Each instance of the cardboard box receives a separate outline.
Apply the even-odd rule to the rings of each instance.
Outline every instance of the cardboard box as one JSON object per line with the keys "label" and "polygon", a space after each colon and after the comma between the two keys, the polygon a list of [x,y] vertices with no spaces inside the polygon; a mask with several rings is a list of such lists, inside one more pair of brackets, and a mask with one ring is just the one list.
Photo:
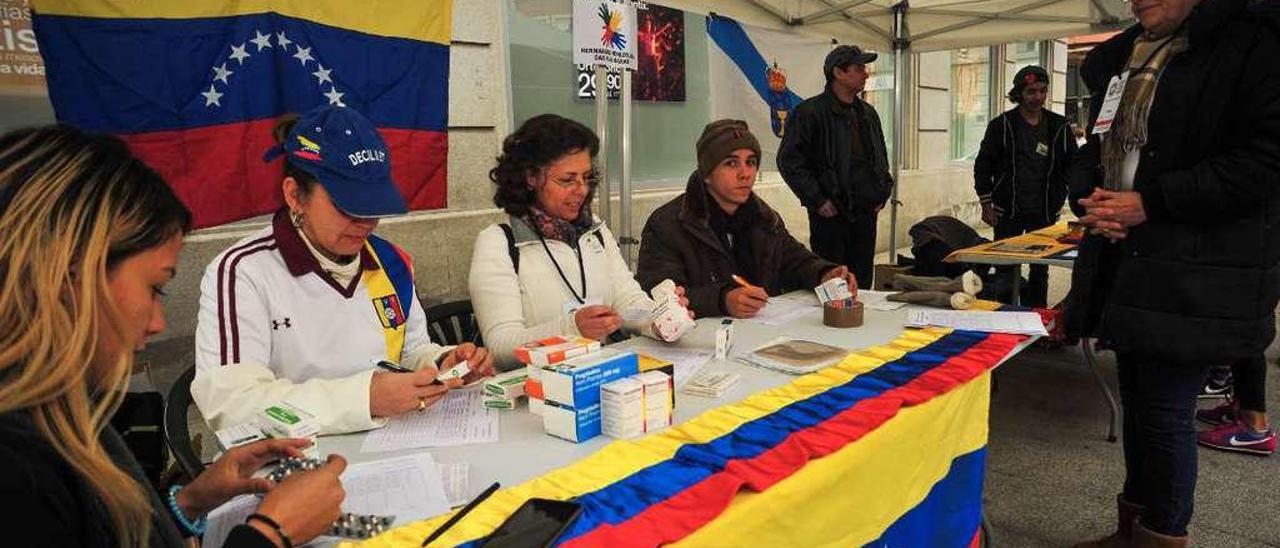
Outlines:
{"label": "cardboard box", "polygon": [[575,357],[585,355],[600,350],[601,342],[583,337],[573,337],[555,336],[526,343],[513,351],[516,359],[523,363],[541,367],[558,363]]}
{"label": "cardboard box", "polygon": [[673,421],[674,388],[671,376],[659,371],[651,371],[640,374],[637,378],[643,387],[643,402],[645,431],[649,432],[661,429],[671,425]]}
{"label": "cardboard box", "polygon": [[872,289],[879,291],[892,291],[891,283],[894,277],[898,274],[910,274],[912,266],[901,266],[889,264],[876,264],[873,268],[873,274]]}
{"label": "cardboard box", "polygon": [[263,410],[259,415],[259,425],[265,434],[274,438],[315,438],[319,433],[319,427],[315,417],[306,411],[286,401],[282,401]]}
{"label": "cardboard box", "polygon": [[603,384],[638,373],[638,356],[633,352],[614,349],[610,348],[542,368],[541,375],[541,383],[544,400],[564,406],[577,409],[599,404],[600,398],[600,388]]}
{"label": "cardboard box", "polygon": [[525,368],[515,370],[502,373],[485,380],[483,387],[486,397],[493,397],[513,400],[525,394],[525,384],[529,374]]}
{"label": "cardboard box", "polygon": [[602,434],[618,439],[628,439],[637,437],[645,433],[644,400],[644,384],[636,377],[628,377],[603,385],[601,391]]}
{"label": "cardboard box", "polygon": [[553,436],[577,443],[589,440],[601,434],[601,416],[599,403],[579,408],[574,408],[562,405],[552,401],[547,401],[542,415],[546,432]]}

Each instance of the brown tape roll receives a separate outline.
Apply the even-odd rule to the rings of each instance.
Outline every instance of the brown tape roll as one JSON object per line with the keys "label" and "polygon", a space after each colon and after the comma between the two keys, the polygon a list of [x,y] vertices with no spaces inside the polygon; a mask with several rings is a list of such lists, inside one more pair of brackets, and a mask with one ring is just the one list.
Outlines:
{"label": "brown tape roll", "polygon": [[843,328],[859,327],[863,324],[864,316],[864,308],[862,303],[855,301],[851,307],[843,308],[836,307],[829,304],[824,305],[823,320],[824,325],[832,327]]}

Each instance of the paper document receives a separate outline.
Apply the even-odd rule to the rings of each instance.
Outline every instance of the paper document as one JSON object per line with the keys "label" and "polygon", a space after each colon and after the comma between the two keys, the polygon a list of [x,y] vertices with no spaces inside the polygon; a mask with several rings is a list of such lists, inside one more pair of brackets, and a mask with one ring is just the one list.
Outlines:
{"label": "paper document", "polygon": [[455,507],[464,505],[480,493],[471,491],[469,484],[469,463],[439,463],[438,466],[442,479],[449,507]]}
{"label": "paper document", "polygon": [[866,309],[881,311],[893,311],[904,306],[909,303],[903,302],[888,301],[886,297],[897,292],[895,291],[858,290],[858,300],[863,303]]}
{"label": "paper document", "polygon": [[362,453],[429,447],[441,447],[498,442],[499,438],[499,412],[484,406],[481,387],[453,389],[440,401],[421,412],[414,411],[389,419],[387,426],[368,433],[361,448]]}
{"label": "paper document", "polygon": [[971,331],[1047,336],[1048,334],[1044,327],[1040,315],[1034,312],[999,312],[977,311],[919,310],[910,310],[905,326],[912,327],[938,326]]}
{"label": "paper document", "polygon": [[674,381],[677,388],[685,385],[692,377],[698,373],[714,354],[711,350],[694,349],[645,344],[637,344],[626,347],[631,351],[667,361],[672,362],[674,371]]}
{"label": "paper document", "polygon": [[754,317],[749,320],[769,325],[778,326],[789,324],[808,315],[817,315],[821,314],[821,308],[815,305],[791,299],[781,298],[770,298],[766,306]]}
{"label": "paper document", "polygon": [[[349,465],[340,478],[347,495],[341,506],[341,511],[350,513],[394,516],[393,526],[446,513],[450,509],[439,469],[429,453],[419,453],[407,456]],[[220,548],[231,530],[256,509],[261,499],[255,495],[245,495],[231,500],[211,512],[202,546],[206,548]],[[338,538],[321,536],[311,545],[326,545],[335,543]]]}

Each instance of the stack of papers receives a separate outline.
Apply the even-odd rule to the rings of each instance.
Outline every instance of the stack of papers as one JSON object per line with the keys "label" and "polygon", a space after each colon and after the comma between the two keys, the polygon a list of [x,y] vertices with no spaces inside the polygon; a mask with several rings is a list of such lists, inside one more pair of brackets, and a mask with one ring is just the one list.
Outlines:
{"label": "stack of papers", "polygon": [[700,373],[691,379],[679,391],[685,394],[704,397],[717,398],[730,388],[738,383],[741,376],[733,373],[707,371]]}
{"label": "stack of papers", "polygon": [[360,450],[364,453],[430,447],[443,447],[498,442],[499,438],[499,412],[484,405],[484,392],[478,384],[473,387],[450,390],[444,398],[421,412],[411,412],[389,419],[386,426],[369,432]]}
{"label": "stack of papers", "polygon": [[866,308],[870,310],[883,311],[892,311],[907,305],[909,303],[886,300],[888,296],[899,292],[893,291],[859,290],[858,295],[858,300],[863,303]]}
{"label": "stack of papers", "polygon": [[945,310],[910,310],[905,326],[910,327],[938,326],[963,330],[996,333],[1003,333],[1042,336],[1048,335],[1039,314],[1032,312],[949,311]]}
{"label": "stack of papers", "polygon": [[771,341],[751,352],[738,357],[739,361],[793,375],[806,374],[836,364],[850,352],[845,349],[811,341],[782,337]]}

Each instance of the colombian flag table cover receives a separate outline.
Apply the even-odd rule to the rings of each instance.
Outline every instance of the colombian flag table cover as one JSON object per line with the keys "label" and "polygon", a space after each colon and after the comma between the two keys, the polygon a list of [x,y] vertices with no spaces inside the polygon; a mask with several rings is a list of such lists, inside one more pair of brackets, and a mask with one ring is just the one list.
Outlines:
{"label": "colombian flag table cover", "polygon": [[392,175],[412,211],[446,206],[447,107],[452,0],[391,0],[378,2],[283,0],[32,0],[33,25],[46,66],[50,99],[60,122],[121,137],[131,150],[165,178],[194,214],[197,227],[210,226],[272,211],[279,206],[282,160],[263,163],[263,153],[274,144],[271,131],[280,114],[305,112],[321,105],[345,105],[362,113],[378,127],[390,150]]}
{"label": "colombian flag table cover", "polygon": [[[707,412],[687,422],[635,441],[616,441],[576,463],[494,494],[431,545],[435,546],[476,545],[529,498],[574,499],[583,504],[582,514],[560,541],[561,546],[656,546],[664,543],[697,546],[976,546],[979,539],[991,372],[1026,337],[932,329],[906,331],[888,344],[856,351],[839,364]],[[416,546],[450,516],[446,515],[400,527],[366,542],[364,546]]]}

